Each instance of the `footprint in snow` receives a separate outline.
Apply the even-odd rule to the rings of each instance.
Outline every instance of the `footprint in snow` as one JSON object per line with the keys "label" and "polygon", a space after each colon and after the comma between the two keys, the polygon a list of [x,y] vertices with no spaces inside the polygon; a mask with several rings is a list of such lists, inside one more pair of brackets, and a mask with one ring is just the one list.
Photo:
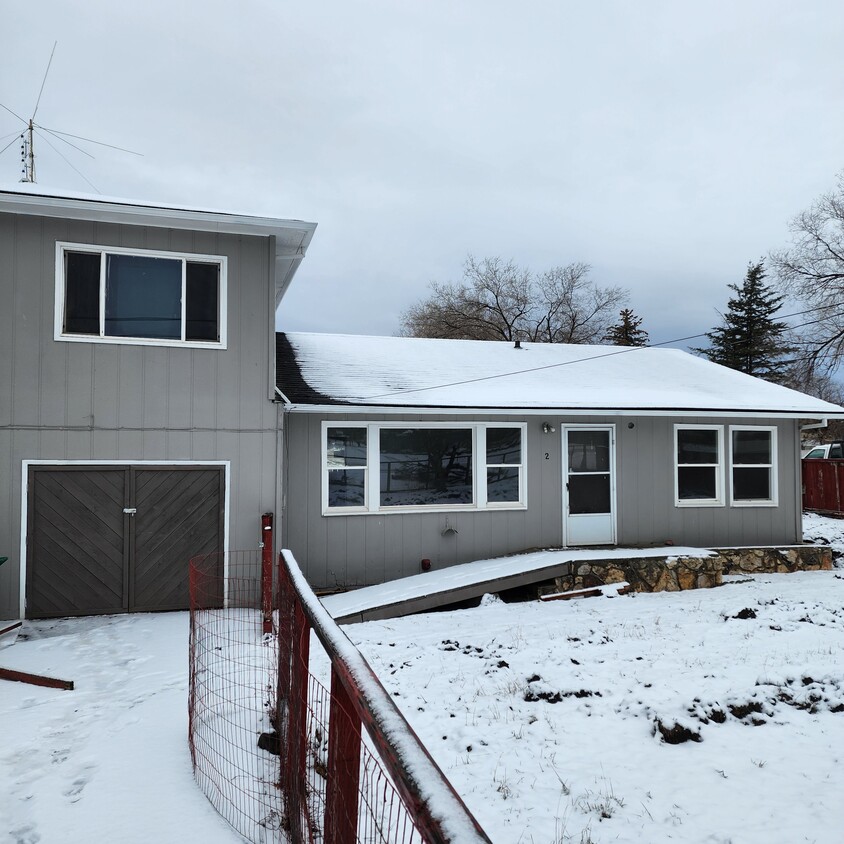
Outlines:
{"label": "footprint in snow", "polygon": [[35,826],[31,825],[27,825],[10,831],[11,837],[14,844],[38,844],[41,840],[41,836],[37,831]]}
{"label": "footprint in snow", "polygon": [[94,765],[88,765],[77,775],[68,788],[63,791],[63,795],[69,799],[71,803],[78,802],[81,798],[82,792],[90,781],[92,774],[97,767]]}

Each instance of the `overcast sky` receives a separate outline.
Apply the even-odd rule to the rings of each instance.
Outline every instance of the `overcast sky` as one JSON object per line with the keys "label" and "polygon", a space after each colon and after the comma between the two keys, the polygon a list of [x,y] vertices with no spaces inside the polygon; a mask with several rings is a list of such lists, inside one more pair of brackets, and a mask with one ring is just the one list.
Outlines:
{"label": "overcast sky", "polygon": [[[495,0],[346,0],[203,2],[4,2],[0,31],[0,102],[27,119],[31,115],[54,40],[59,42],[36,119],[43,126],[138,150],[141,158],[83,144],[95,160],[47,136],[102,194],[316,221],[317,233],[277,318],[286,330],[395,334],[401,311],[425,294],[429,280],[459,280],[465,255],[507,257],[536,270],[580,260],[591,264],[595,281],[629,288],[631,304],[656,342],[710,329],[725,306],[728,283],[741,281],[748,262],[788,244],[788,220],[833,185],[844,164],[844,4],[839,0],[812,2],[499,2]],[[92,190],[41,138],[36,139],[37,180],[41,187]],[[18,143],[0,156],[0,181],[14,182],[21,174]],[[0,138],[21,126],[8,112],[0,111]]]}

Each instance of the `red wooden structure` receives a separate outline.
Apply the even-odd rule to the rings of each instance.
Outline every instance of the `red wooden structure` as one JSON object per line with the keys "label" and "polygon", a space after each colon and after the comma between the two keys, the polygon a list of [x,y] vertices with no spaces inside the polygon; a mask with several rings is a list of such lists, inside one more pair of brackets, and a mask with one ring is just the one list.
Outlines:
{"label": "red wooden structure", "polygon": [[[272,558],[270,576],[265,573],[266,551],[273,546],[265,531],[263,548],[242,552],[232,551],[195,558],[190,563],[191,617],[190,650],[189,740],[196,781],[219,813],[248,841],[259,844],[489,844],[489,840],[430,756],[364,658],[313,593],[289,551]],[[330,691],[321,681],[330,675]]]}
{"label": "red wooden structure", "polygon": [[261,518],[262,522],[261,553],[262,624],[263,634],[271,634],[273,630],[273,622],[272,618],[273,606],[273,513],[264,513]]}
{"label": "red wooden structure", "polygon": [[[279,665],[277,698],[279,731],[287,740],[281,755],[281,787],[293,842],[312,842],[319,839],[314,830],[323,829],[325,844],[348,844],[371,839],[362,833],[368,819],[360,814],[361,803],[371,803],[361,780],[361,757],[371,753],[361,739],[365,729],[406,811],[411,829],[394,816],[378,823],[385,841],[420,840],[426,844],[442,844],[459,841],[468,844],[489,844],[489,840],[362,656],[314,596],[290,551],[279,554]],[[324,818],[313,816],[306,791],[307,721],[310,707],[308,693],[310,674],[308,657],[311,630],[317,636],[331,662],[331,683],[328,725],[328,752],[325,779]]]}
{"label": "red wooden structure", "polygon": [[844,516],[844,460],[838,459],[803,459],[802,464],[802,475],[803,509],[833,515]]}

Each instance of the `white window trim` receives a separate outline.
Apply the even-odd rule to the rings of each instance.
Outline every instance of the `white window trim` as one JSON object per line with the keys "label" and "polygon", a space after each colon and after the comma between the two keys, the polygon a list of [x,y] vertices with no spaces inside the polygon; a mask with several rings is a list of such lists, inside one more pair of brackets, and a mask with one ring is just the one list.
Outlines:
{"label": "white window trim", "polygon": [[[725,503],[724,491],[725,487],[725,471],[724,430],[723,425],[689,424],[675,424],[673,434],[673,463],[675,506],[680,508],[699,507],[723,507]],[[715,468],[716,497],[712,499],[679,499],[679,471],[681,467],[679,463],[678,434],[682,430],[712,430],[717,432],[718,464],[682,464],[682,467],[694,466]]]}
{"label": "white window trim", "polygon": [[[731,425],[728,430],[729,444],[730,506],[739,508],[748,507],[778,507],[778,455],[777,432],[776,426]],[[733,431],[768,431],[771,435],[771,451],[769,464],[735,464],[733,458]],[[742,468],[768,468],[770,472],[770,485],[771,497],[766,499],[734,499],[733,468]]]}
{"label": "white window trim", "polygon": [[[321,430],[321,487],[322,509],[323,514],[343,512],[349,514],[369,513],[369,503],[372,499],[370,487],[370,467],[371,433],[368,425],[359,423],[331,422],[322,421]],[[355,429],[367,430],[367,440],[366,465],[361,467],[346,467],[355,470],[364,470],[364,505],[360,507],[337,507],[329,509],[328,500],[329,491],[328,474],[330,468],[328,464],[327,433],[328,428]],[[341,467],[332,467],[338,469]]]}
{"label": "white window trim", "polygon": [[[321,488],[322,516],[337,516],[375,514],[382,515],[389,514],[459,512],[470,512],[494,510],[527,510],[527,423],[499,422],[447,422],[387,421],[366,423],[323,420],[321,426]],[[389,428],[416,429],[463,429],[472,431],[472,449],[473,503],[442,506],[380,506],[380,430]],[[327,428],[355,428],[367,430],[367,459],[365,481],[365,505],[361,507],[328,507]],[[487,494],[486,432],[487,428],[518,428],[521,433],[521,461],[519,468],[520,500],[516,502],[488,502]],[[517,464],[507,464],[514,468]]]}
{"label": "white window trim", "polygon": [[[197,349],[227,349],[227,256],[119,247],[56,241],[54,328],[54,340],[64,342],[75,342],[186,348]],[[101,259],[100,300],[100,335],[88,335],[64,333],[65,292],[64,255],[66,251],[129,255],[144,257],[173,259],[182,261],[181,331],[184,338],[186,298],[185,294],[186,276],[186,262],[215,263],[220,266],[219,297],[218,303],[220,340],[216,342],[151,338],[117,337],[105,335],[103,323],[104,319],[105,279],[104,267],[106,262]]]}

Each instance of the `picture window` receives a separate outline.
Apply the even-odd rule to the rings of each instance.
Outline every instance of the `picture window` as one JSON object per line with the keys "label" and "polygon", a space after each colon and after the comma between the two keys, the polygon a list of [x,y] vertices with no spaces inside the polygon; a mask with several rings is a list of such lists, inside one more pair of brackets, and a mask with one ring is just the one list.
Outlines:
{"label": "picture window", "polygon": [[495,426],[478,423],[463,425],[430,424],[409,426],[372,423],[358,426],[324,423],[323,507],[326,513],[375,512],[440,509],[475,509],[524,507],[525,501],[524,468],[524,425]]}

